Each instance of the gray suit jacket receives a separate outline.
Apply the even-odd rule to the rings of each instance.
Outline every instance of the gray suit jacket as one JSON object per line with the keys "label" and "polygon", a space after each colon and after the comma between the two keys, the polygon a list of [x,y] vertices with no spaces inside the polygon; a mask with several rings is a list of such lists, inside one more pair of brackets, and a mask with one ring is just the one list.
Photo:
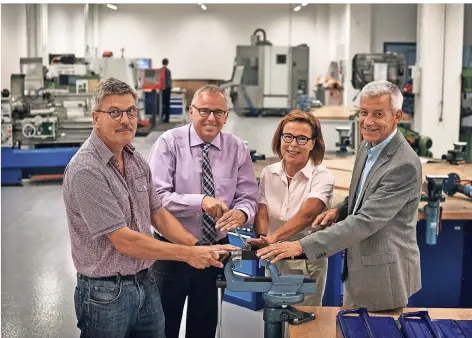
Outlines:
{"label": "gray suit jacket", "polygon": [[336,253],[347,248],[348,277],[345,282],[345,287],[356,307],[366,307],[371,311],[379,311],[406,306],[409,296],[421,289],[420,257],[416,234],[417,215],[421,192],[422,176],[422,166],[418,156],[398,130],[396,134],[383,150],[368,175],[359,196],[361,200],[357,211],[353,212],[356,191],[367,156],[365,141],[360,145],[355,163],[348,197],[336,207],[340,212],[340,216],[335,224],[325,230],[316,232],[300,240],[303,249],[309,259],[319,259]]}

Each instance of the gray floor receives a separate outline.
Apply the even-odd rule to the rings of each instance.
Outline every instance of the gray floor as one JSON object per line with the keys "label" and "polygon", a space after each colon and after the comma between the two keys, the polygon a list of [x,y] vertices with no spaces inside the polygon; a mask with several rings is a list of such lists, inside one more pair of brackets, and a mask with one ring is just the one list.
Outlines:
{"label": "gray floor", "polygon": [[[7,338],[48,337],[66,338],[79,336],[76,326],[73,298],[75,283],[75,270],[71,260],[69,235],[62,197],[62,182],[37,182],[25,181],[23,187],[1,187],[1,288],[2,336]],[[224,338],[239,337],[263,337],[262,311],[256,312],[224,302],[223,310],[223,320]],[[233,114],[224,128],[248,141],[251,149],[256,149],[260,152],[267,148],[278,118],[258,119],[242,119]],[[134,145],[147,157],[150,149],[159,134],[153,133],[146,138],[136,138]],[[257,144],[266,146],[261,150]]]}

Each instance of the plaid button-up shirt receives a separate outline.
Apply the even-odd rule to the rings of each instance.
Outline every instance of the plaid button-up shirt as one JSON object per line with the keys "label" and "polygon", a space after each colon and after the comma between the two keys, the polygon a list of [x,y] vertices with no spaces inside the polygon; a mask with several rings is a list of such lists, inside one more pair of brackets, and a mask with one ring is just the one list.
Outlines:
{"label": "plaid button-up shirt", "polygon": [[68,220],[73,262],[78,273],[91,277],[101,277],[117,275],[131,275],[151,266],[153,260],[144,260],[122,255],[114,247],[107,234],[123,227],[127,227],[138,232],[151,235],[151,214],[161,208],[161,202],[152,186],[151,174],[149,166],[143,157],[130,144],[125,147],[123,153],[125,176],[121,175],[117,162],[113,154],[94,131],[71,160],[66,169],[63,182],[63,194]]}

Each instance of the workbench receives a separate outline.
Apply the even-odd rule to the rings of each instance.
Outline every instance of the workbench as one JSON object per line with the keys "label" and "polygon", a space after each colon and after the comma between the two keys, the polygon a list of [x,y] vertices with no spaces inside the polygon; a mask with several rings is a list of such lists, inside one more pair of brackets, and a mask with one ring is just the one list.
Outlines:
{"label": "workbench", "polygon": [[[289,327],[289,338],[317,338],[321,337],[326,338],[336,338],[336,315],[344,308],[338,307],[315,307],[301,306],[297,309],[307,312],[314,312],[317,319],[297,326],[291,325]],[[401,310],[393,312],[393,311],[378,313],[369,312],[369,316],[390,316],[397,320],[400,314],[408,312],[412,312],[422,310],[427,310],[431,319],[444,319],[467,320],[472,320],[472,309],[420,308],[405,308]]]}
{"label": "workbench", "polygon": [[[420,203],[420,210],[418,214],[417,237],[421,260],[422,289],[409,299],[409,306],[420,307],[445,308],[472,308],[472,244],[472,199],[458,193],[452,197],[446,196],[446,201],[441,204],[443,208],[441,231],[437,240],[437,244],[432,246],[425,243],[425,221],[421,208],[427,203]],[[329,169],[335,177],[335,186],[332,204],[334,206],[343,200],[348,194],[355,159],[354,155],[341,157],[325,155],[322,165]],[[342,304],[342,288],[340,276],[342,269],[342,254],[341,252],[329,258],[328,274],[323,305],[338,306]],[[452,165],[446,162],[426,163],[432,159],[421,158],[423,165],[423,181],[427,174],[442,175],[455,172],[463,179],[472,179],[472,164]],[[268,165],[280,160],[275,157],[269,157],[262,161],[254,162],[256,176],[260,177],[261,170]]]}

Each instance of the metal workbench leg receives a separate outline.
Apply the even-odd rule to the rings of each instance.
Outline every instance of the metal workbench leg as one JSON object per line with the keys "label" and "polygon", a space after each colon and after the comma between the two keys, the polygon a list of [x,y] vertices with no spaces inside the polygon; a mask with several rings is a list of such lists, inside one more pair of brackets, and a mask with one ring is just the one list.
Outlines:
{"label": "metal workbench leg", "polygon": [[222,308],[223,288],[218,288],[218,317],[217,334],[217,338],[222,338]]}

